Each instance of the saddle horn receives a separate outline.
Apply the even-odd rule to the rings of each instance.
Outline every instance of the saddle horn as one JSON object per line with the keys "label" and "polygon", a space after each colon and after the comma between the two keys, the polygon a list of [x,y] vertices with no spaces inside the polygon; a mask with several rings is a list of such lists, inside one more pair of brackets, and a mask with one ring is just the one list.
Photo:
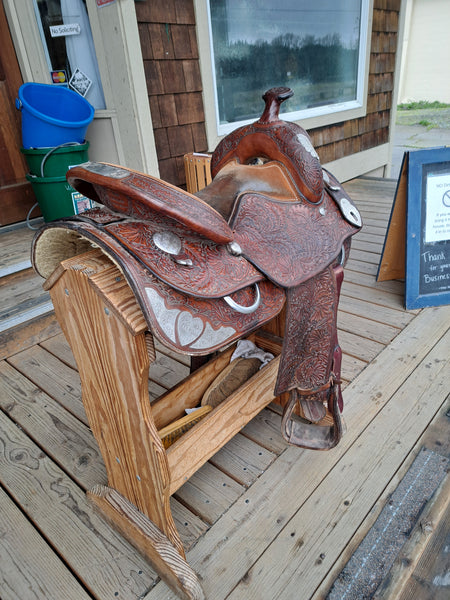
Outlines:
{"label": "saddle horn", "polygon": [[279,112],[281,105],[281,103],[293,96],[294,94],[292,89],[285,87],[275,87],[277,88],[272,88],[264,93],[262,97],[265,102],[265,109],[259,120],[260,123],[264,123],[266,124],[275,122],[279,120]]}

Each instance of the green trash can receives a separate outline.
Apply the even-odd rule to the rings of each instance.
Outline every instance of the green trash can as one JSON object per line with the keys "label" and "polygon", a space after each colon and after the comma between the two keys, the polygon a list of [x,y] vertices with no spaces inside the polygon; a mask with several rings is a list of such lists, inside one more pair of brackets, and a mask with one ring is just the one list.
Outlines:
{"label": "green trash can", "polygon": [[89,142],[85,140],[84,144],[74,143],[63,144],[59,146],[40,148],[21,148],[21,152],[25,155],[30,174],[40,177],[56,177],[65,175],[69,168],[83,163],[89,161],[88,156]]}
{"label": "green trash can", "polygon": [[31,184],[45,222],[71,216],[93,207],[92,202],[69,185],[66,179],[66,173],[72,167],[88,161],[88,154],[89,142],[85,141],[83,144],[77,143],[68,143],[53,147],[39,148],[22,148],[21,151],[25,156],[30,173],[25,176]]}
{"label": "green trash can", "polygon": [[86,210],[93,207],[92,201],[78,192],[68,184],[65,176],[53,177],[38,177],[30,174],[26,174],[26,178],[31,184],[43,216],[45,222],[47,222],[81,213]]}

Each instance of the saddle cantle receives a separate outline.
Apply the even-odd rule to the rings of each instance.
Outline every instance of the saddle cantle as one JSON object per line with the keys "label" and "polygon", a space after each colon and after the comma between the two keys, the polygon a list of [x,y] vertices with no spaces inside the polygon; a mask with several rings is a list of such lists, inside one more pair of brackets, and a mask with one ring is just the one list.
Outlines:
{"label": "saddle cantle", "polygon": [[[223,139],[212,155],[212,183],[194,196],[161,180],[120,166],[90,162],[70,169],[67,178],[71,186],[102,206],[78,215],[47,224],[34,238],[32,255],[34,267],[44,277],[48,277],[62,260],[80,253],[94,244],[102,249],[122,271],[135,295],[152,333],[171,349],[191,355],[206,355],[235,341],[273,319],[286,304],[285,331],[275,394],[289,393],[282,420],[283,435],[292,443],[303,447],[326,449],[337,444],[342,434],[341,414],[343,407],[340,385],[341,352],[337,338],[336,319],[343,269],[352,236],[362,227],[359,213],[337,180],[322,167],[305,129],[279,119],[280,104],[293,94],[288,88],[273,88],[264,94],[265,110],[257,122],[238,129]],[[300,419],[293,414],[299,402],[305,419]],[[328,412],[333,424],[318,425]]]}

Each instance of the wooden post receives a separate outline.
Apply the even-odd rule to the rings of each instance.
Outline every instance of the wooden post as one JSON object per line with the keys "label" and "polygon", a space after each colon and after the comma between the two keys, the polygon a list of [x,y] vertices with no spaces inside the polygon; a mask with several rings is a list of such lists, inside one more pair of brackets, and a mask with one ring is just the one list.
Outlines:
{"label": "wooden post", "polygon": [[108,295],[100,294],[102,278],[108,282],[107,269],[115,267],[97,251],[88,254],[63,261],[59,270],[48,281],[56,315],[75,356],[79,370],[82,387],[82,398],[90,424],[105,462],[109,485],[130,501],[159,528],[184,558],[184,550],[170,511],[169,498],[170,481],[166,455],[153,420],[148,392],[148,372],[150,361],[145,322],[124,279],[115,281],[114,291],[108,290]]}

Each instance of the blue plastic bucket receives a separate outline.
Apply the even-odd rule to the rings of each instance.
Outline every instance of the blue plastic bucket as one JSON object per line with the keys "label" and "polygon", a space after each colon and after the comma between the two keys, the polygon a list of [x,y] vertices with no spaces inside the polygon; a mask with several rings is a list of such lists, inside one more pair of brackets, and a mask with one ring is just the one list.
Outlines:
{"label": "blue plastic bucket", "polygon": [[52,147],[71,142],[83,143],[88,125],[92,122],[94,115],[94,108],[87,100],[77,93],[67,88],[46,84],[27,82],[20,87],[16,101],[16,107],[22,112],[22,143],[24,148],[35,148]]}

